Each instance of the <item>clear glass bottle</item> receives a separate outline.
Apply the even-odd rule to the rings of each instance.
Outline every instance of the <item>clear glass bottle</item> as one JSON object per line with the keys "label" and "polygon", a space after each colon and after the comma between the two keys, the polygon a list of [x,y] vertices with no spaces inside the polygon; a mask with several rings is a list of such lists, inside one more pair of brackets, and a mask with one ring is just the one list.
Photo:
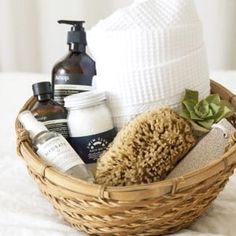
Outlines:
{"label": "clear glass bottle", "polygon": [[25,111],[20,113],[18,117],[19,120],[24,127],[29,133],[33,145],[36,149],[37,154],[51,165],[55,167],[59,170],[68,174],[74,177],[85,180],[89,182],[94,182],[94,178],[91,172],[87,169],[86,165],[62,135],[58,133],[49,131],[42,122],[37,121],[37,120],[30,111]]}

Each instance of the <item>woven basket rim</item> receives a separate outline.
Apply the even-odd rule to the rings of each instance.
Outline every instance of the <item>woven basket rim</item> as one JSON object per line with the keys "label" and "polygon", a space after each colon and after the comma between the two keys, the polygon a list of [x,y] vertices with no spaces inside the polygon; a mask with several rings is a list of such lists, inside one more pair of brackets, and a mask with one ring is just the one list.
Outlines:
{"label": "woven basket rim", "polygon": [[[27,141],[23,141],[20,146],[20,152],[30,168],[32,170],[43,179],[51,183],[52,187],[61,188],[75,194],[81,194],[99,198],[104,200],[106,199],[122,201],[138,201],[153,197],[159,197],[169,193],[174,194],[183,189],[189,188],[193,185],[201,182],[207,179],[210,179],[230,166],[236,163],[236,144],[232,147],[220,158],[209,163],[205,166],[196,170],[189,172],[182,176],[153,183],[140,185],[126,186],[119,186],[115,187],[111,186],[105,186],[87,182],[76,178],[74,178],[59,171],[55,168],[50,166],[37,155]],[[234,103],[235,95],[217,82],[211,81],[211,87],[214,92],[218,90],[222,91],[222,98]],[[19,138],[19,132],[23,130],[21,124],[16,117],[16,134]],[[36,101],[31,97],[20,111],[24,110]],[[234,105],[236,106],[236,100]]]}

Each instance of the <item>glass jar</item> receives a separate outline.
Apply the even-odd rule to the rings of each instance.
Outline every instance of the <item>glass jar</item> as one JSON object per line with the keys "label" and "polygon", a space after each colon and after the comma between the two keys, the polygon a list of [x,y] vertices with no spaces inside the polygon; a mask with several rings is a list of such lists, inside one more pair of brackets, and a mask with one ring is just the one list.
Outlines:
{"label": "glass jar", "polygon": [[106,96],[105,92],[98,91],[94,90],[94,91],[80,93],[68,96],[64,98],[65,106],[68,111],[68,125],[70,136],[69,142],[75,150],[80,156],[86,164],[94,164],[97,160],[100,155],[105,151],[108,146],[113,140],[116,135],[116,130],[114,126],[112,118],[111,113],[106,103]]}

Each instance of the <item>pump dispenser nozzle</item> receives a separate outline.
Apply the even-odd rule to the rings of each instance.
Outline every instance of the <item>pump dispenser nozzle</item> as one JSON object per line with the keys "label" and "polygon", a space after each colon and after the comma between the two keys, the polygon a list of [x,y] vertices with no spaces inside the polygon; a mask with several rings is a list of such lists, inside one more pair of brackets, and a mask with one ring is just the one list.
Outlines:
{"label": "pump dispenser nozzle", "polygon": [[86,34],[83,25],[85,22],[86,21],[81,21],[63,20],[59,20],[58,23],[61,24],[65,24],[72,25],[71,29],[72,30],[68,31],[67,39],[67,43],[68,45],[75,44],[80,44],[87,45],[86,36]]}

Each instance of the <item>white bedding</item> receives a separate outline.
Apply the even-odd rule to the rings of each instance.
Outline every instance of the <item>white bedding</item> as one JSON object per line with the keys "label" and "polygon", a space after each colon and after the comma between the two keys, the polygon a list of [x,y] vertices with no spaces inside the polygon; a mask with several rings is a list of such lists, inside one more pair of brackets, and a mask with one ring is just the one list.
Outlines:
{"label": "white bedding", "polygon": [[[52,207],[41,194],[32,179],[28,175],[24,162],[16,155],[15,146],[14,120],[20,107],[31,94],[31,84],[38,81],[49,80],[51,76],[31,74],[21,74],[0,74],[0,99],[1,103],[0,116],[0,236],[45,236],[43,235],[57,236],[68,235],[66,236],[78,235],[87,235],[73,229],[65,223],[55,212]],[[226,188],[214,202],[206,214],[198,220],[188,229],[173,235],[184,236],[192,235],[200,236],[221,235],[236,236],[236,174],[230,180]],[[223,72],[213,74],[213,78],[222,83],[236,93],[236,72]]]}

